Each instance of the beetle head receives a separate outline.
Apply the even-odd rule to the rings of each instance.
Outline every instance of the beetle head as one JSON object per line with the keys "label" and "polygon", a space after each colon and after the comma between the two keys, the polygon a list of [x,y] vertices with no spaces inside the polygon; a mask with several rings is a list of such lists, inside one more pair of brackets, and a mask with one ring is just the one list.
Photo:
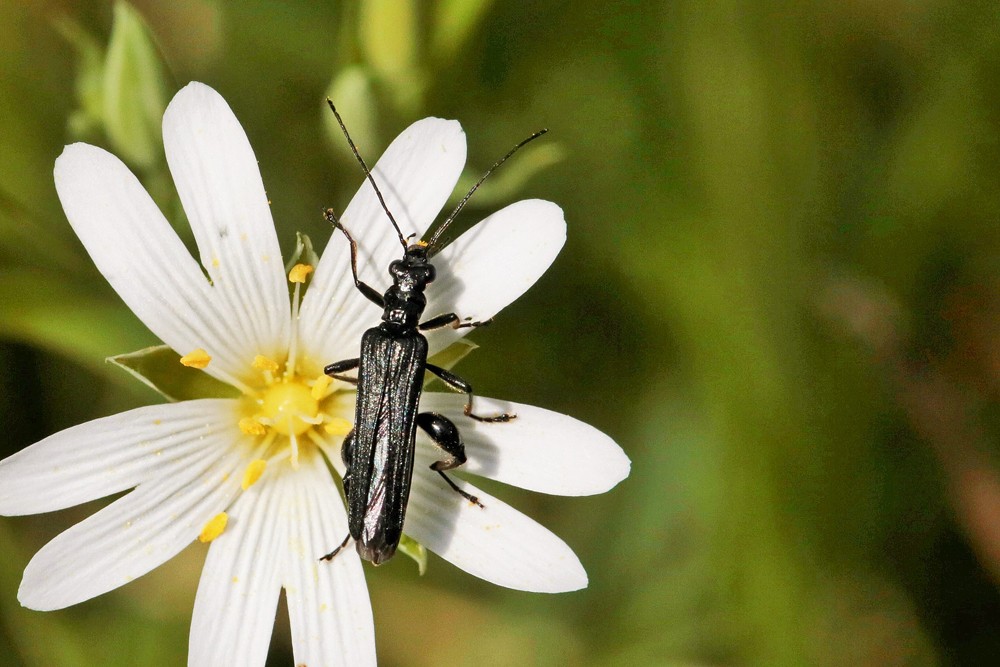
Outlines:
{"label": "beetle head", "polygon": [[404,290],[413,290],[422,291],[426,285],[434,281],[436,274],[434,267],[428,260],[428,249],[426,244],[418,243],[408,246],[402,259],[393,261],[389,267],[389,272],[395,285]]}

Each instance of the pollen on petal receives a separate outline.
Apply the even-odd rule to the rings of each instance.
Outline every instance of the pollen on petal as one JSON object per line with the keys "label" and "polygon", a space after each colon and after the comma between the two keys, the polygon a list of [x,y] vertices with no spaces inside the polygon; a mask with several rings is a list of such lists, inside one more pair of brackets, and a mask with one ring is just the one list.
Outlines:
{"label": "pollen on petal", "polygon": [[259,436],[266,434],[267,430],[266,426],[256,419],[251,417],[246,417],[239,420],[238,425],[241,432],[247,435]]}
{"label": "pollen on petal", "polygon": [[275,361],[262,355],[256,355],[252,363],[252,367],[257,370],[274,372],[279,369],[279,364]]}
{"label": "pollen on petal", "polygon": [[346,436],[353,427],[353,424],[348,420],[341,417],[331,417],[324,425],[324,430],[331,435],[335,435]]}
{"label": "pollen on petal", "polygon": [[318,377],[311,388],[311,396],[318,401],[322,399],[326,396],[326,393],[333,381],[331,377],[324,374]]}
{"label": "pollen on petal", "polygon": [[216,539],[224,532],[228,522],[228,514],[222,511],[206,523],[198,538],[201,543],[208,543]]}
{"label": "pollen on petal", "polygon": [[248,489],[259,480],[266,468],[267,462],[261,459],[255,459],[247,467],[245,471],[241,486],[244,491]]}
{"label": "pollen on petal", "polygon": [[299,263],[294,266],[289,273],[288,278],[291,283],[304,283],[307,277],[315,269],[311,265]]}
{"label": "pollen on petal", "polygon": [[203,369],[207,367],[211,360],[211,356],[202,348],[198,348],[180,358],[180,363],[185,366],[199,369]]}

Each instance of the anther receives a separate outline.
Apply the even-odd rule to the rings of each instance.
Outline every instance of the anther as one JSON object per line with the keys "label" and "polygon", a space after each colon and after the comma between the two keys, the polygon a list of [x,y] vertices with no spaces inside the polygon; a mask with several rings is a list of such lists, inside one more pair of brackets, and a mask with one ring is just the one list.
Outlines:
{"label": "anther", "polygon": [[181,357],[179,362],[184,366],[198,369],[202,369],[206,368],[211,360],[211,356],[202,348],[198,348],[188,354]]}
{"label": "anther", "polygon": [[198,540],[203,543],[208,543],[216,539],[224,532],[228,522],[228,514],[222,511],[207,522],[199,535]]}
{"label": "anther", "polygon": [[348,434],[353,427],[353,424],[347,419],[340,417],[332,417],[327,420],[323,427],[325,432],[332,435],[345,436]]}
{"label": "anther", "polygon": [[306,264],[296,264],[291,270],[288,275],[288,280],[293,283],[304,283],[308,275],[313,272],[314,268],[310,265]]}
{"label": "anther", "polygon": [[311,388],[311,396],[318,401],[323,399],[327,395],[327,391],[333,382],[333,378],[322,373],[315,381]]}
{"label": "anther", "polygon": [[261,459],[256,459],[249,464],[245,471],[241,486],[244,491],[248,489],[260,479],[266,468],[267,462]]}
{"label": "anther", "polygon": [[250,417],[246,417],[239,420],[238,425],[241,432],[247,435],[258,436],[266,434],[267,430],[267,427],[257,419]]}
{"label": "anther", "polygon": [[276,361],[262,355],[256,355],[252,363],[252,367],[257,370],[271,372],[278,371],[279,365]]}

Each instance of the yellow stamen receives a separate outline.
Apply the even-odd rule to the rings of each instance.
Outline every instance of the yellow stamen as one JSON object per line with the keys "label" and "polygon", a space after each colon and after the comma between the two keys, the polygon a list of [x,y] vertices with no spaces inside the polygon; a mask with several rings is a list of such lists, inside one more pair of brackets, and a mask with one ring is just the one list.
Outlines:
{"label": "yellow stamen", "polygon": [[247,435],[259,436],[266,434],[267,430],[266,426],[254,418],[246,417],[239,420],[238,425],[241,432]]}
{"label": "yellow stamen", "polygon": [[256,459],[249,464],[246,468],[241,486],[244,491],[250,488],[253,484],[257,482],[265,470],[267,463],[265,460],[260,459]]}
{"label": "yellow stamen", "polygon": [[422,240],[418,240],[413,244],[420,247],[426,247],[429,245],[427,241]]}
{"label": "yellow stamen", "polygon": [[277,371],[280,365],[275,361],[262,355],[256,355],[252,363],[252,367],[257,370],[273,372]]}
{"label": "yellow stamen", "polygon": [[311,265],[305,264],[296,264],[289,273],[288,278],[291,283],[304,283],[307,276],[315,269]]}
{"label": "yellow stamen", "polygon": [[324,426],[324,431],[331,435],[346,436],[353,427],[353,424],[348,420],[341,417],[331,417]]}
{"label": "yellow stamen", "polygon": [[180,362],[183,366],[201,369],[206,368],[211,360],[211,356],[202,348],[199,348],[181,357]]}
{"label": "yellow stamen", "polygon": [[228,514],[222,511],[206,523],[198,538],[201,543],[208,543],[216,539],[224,532],[228,522]]}
{"label": "yellow stamen", "polygon": [[323,374],[316,379],[311,389],[311,396],[318,401],[322,399],[326,396],[326,393],[333,381],[332,377]]}

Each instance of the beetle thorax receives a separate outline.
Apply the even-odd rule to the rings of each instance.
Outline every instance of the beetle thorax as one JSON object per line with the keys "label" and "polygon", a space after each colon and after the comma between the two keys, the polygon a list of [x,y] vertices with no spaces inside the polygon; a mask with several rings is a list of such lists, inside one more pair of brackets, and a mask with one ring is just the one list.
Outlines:
{"label": "beetle thorax", "polygon": [[394,261],[390,264],[389,271],[394,284],[384,293],[385,308],[382,320],[398,330],[413,329],[418,325],[426,304],[425,287],[435,279],[435,270],[428,260],[426,246],[416,244],[408,247],[402,259]]}

